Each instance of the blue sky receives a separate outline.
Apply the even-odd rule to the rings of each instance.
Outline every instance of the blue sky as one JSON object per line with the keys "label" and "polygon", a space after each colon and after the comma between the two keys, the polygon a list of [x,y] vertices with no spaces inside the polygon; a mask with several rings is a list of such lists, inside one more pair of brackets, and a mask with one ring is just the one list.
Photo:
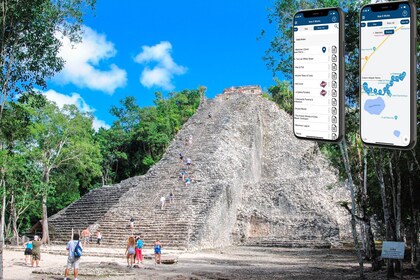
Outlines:
{"label": "blue sky", "polygon": [[[140,106],[151,106],[156,90],[165,93],[187,89],[195,89],[202,84],[208,88],[206,95],[211,98],[229,86],[256,84],[266,88],[274,83],[271,71],[267,69],[262,58],[272,36],[274,27],[268,24],[267,14],[274,1],[251,0],[207,1],[186,0],[174,1],[164,0],[146,1],[128,0],[122,1],[98,0],[95,11],[85,16],[83,40],[81,44],[72,47],[63,39],[64,44],[60,54],[66,61],[65,69],[48,83],[47,97],[61,105],[70,103],[75,104],[83,111],[90,111],[96,116],[94,127],[111,125],[113,120],[109,112],[111,105],[119,105],[120,100],[127,96],[135,96]],[[262,40],[256,40],[262,29],[268,31]]]}

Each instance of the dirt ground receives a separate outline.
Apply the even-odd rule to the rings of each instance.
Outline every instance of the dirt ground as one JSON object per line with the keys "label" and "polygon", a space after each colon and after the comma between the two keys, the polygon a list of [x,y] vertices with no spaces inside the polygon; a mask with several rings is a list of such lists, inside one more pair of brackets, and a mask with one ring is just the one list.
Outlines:
{"label": "dirt ground", "polygon": [[[146,259],[143,264],[133,268],[127,268],[127,264],[124,258],[122,249],[103,249],[98,253],[95,248],[90,248],[86,255],[82,256],[79,280],[106,279],[124,280],[145,279],[161,280],[166,279],[184,280],[209,279],[242,279],[256,279],[260,280],[279,279],[311,280],[315,279],[342,280],[359,279],[358,265],[354,254],[348,250],[331,249],[287,248],[233,247],[227,248],[207,250],[192,252],[163,252],[164,256],[176,256],[179,261],[175,264],[165,264],[155,265],[151,258],[152,251],[145,250]],[[63,279],[63,275],[67,258],[64,251],[61,247],[54,251],[43,252],[39,268],[33,268],[25,265],[23,250],[19,251],[8,249],[4,250],[4,279],[22,280]],[[366,278],[370,280],[377,279],[386,279],[384,270],[377,272],[371,272],[367,264],[365,271]],[[420,279],[420,275],[406,270],[404,279],[409,280]]]}

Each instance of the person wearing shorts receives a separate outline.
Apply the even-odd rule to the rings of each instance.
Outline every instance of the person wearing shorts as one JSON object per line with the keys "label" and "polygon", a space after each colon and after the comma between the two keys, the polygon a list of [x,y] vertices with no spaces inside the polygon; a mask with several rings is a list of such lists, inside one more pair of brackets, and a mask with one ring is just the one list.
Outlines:
{"label": "person wearing shorts", "polygon": [[127,259],[127,267],[132,268],[133,268],[134,258],[134,256],[136,252],[135,247],[136,249],[136,244],[135,240],[133,236],[130,236],[128,240],[125,255],[126,253]]}
{"label": "person wearing shorts", "polygon": [[74,252],[77,244],[79,244],[79,246],[83,248],[81,243],[80,242],[79,238],[79,234],[75,233],[74,235],[73,233],[73,240],[72,240],[67,243],[66,250],[68,250],[68,254],[67,265],[65,271],[64,280],[68,280],[69,273],[72,268],[74,269],[74,280],[78,280],[79,265],[80,261],[80,257],[78,258],[74,256]]}
{"label": "person wearing shorts", "polygon": [[40,251],[42,243],[39,239],[40,239],[39,236],[35,235],[34,237],[34,241],[32,243],[33,248],[32,249],[32,267],[35,267],[35,263],[37,268],[38,266],[39,268],[39,261],[41,257]]}
{"label": "person wearing shorts", "polygon": [[154,242],[154,250],[155,260],[155,264],[160,264],[161,262],[161,253],[162,245],[158,239]]}
{"label": "person wearing shorts", "polygon": [[24,243],[25,249],[24,253],[25,257],[25,263],[26,265],[30,265],[31,263],[32,249],[33,247],[32,242],[29,241]]}
{"label": "person wearing shorts", "polygon": [[88,228],[87,228],[81,232],[81,234],[83,241],[83,246],[87,246],[87,244],[89,244],[91,236],[92,236],[90,231],[88,226]]}

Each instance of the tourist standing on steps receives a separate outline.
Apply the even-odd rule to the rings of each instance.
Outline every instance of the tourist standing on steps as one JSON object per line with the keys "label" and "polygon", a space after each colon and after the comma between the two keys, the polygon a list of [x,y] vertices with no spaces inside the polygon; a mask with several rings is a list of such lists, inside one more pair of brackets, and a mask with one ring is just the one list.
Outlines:
{"label": "tourist standing on steps", "polygon": [[32,243],[33,248],[32,249],[32,267],[35,267],[35,263],[37,268],[38,266],[39,268],[39,261],[41,257],[41,248],[42,242],[38,239],[40,239],[39,236],[35,235],[33,240]]}
{"label": "tourist standing on steps", "polygon": [[130,219],[130,227],[133,235],[134,229],[134,219],[132,216]]}
{"label": "tourist standing on steps", "polygon": [[73,235],[73,240],[70,240],[67,244],[66,249],[68,252],[67,266],[65,270],[64,280],[67,280],[71,269],[73,268],[74,270],[74,280],[77,280],[79,269],[80,257],[75,257],[74,253],[76,248],[77,244],[83,249],[83,248],[80,243],[79,236],[80,235],[76,233],[74,234]]}
{"label": "tourist standing on steps", "polygon": [[165,205],[166,198],[163,196],[160,198],[161,205],[161,209],[163,209]]}
{"label": "tourist standing on steps", "polygon": [[98,229],[96,236],[97,234],[97,245],[100,246],[101,244],[102,239],[102,235],[100,231]]}
{"label": "tourist standing on steps", "polygon": [[161,250],[163,246],[162,245],[159,240],[160,239],[156,239],[156,241],[154,243],[154,248],[155,260],[155,264],[160,264],[161,262]]}
{"label": "tourist standing on steps", "polygon": [[187,187],[191,184],[191,180],[188,176],[185,181],[185,186]]}
{"label": "tourist standing on steps", "polygon": [[169,202],[171,205],[174,201],[174,195],[172,190],[169,194]]}
{"label": "tourist standing on steps", "polygon": [[182,153],[179,153],[179,157],[181,162],[183,162],[183,159],[184,157]]}
{"label": "tourist standing on steps", "polygon": [[192,145],[193,137],[190,133],[189,138],[189,145]]}
{"label": "tourist standing on steps", "polygon": [[135,241],[133,236],[130,236],[128,240],[126,251],[125,253],[127,257],[127,267],[133,267],[135,251]]}
{"label": "tourist standing on steps", "polygon": [[184,182],[185,181],[185,177],[187,174],[187,173],[184,169],[181,173],[182,181]]}
{"label": "tourist standing on steps", "polygon": [[191,164],[192,164],[192,160],[189,158],[187,158],[186,163],[187,168],[188,170]]}
{"label": "tourist standing on steps", "polygon": [[136,257],[137,263],[143,263],[143,259],[142,250],[144,243],[140,236],[137,236],[136,239]]}
{"label": "tourist standing on steps", "polygon": [[81,232],[81,236],[83,241],[83,247],[87,246],[87,245],[90,241],[91,236],[92,236],[90,231],[88,226],[86,229]]}
{"label": "tourist standing on steps", "polygon": [[25,251],[24,250],[25,260],[25,264],[27,265],[31,265],[31,261],[32,251],[33,246],[31,241],[28,241],[24,243]]}

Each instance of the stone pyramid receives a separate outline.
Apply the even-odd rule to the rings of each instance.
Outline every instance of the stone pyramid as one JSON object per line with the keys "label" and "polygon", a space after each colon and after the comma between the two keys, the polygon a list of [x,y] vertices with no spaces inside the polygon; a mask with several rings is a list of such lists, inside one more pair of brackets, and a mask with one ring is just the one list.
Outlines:
{"label": "stone pyramid", "polygon": [[[339,244],[343,239],[349,237],[349,216],[336,203],[341,200],[348,200],[348,195],[338,178],[338,173],[321,154],[316,143],[296,139],[293,135],[291,117],[272,102],[259,95],[232,91],[204,101],[171,143],[161,161],[155,165],[144,175],[130,178],[112,186],[106,186],[93,190],[49,219],[50,232],[53,242],[64,242],[69,239],[72,229],[76,231],[89,227],[93,232],[100,227],[104,244],[123,246],[131,232],[129,220],[133,216],[135,220],[134,234],[141,233],[147,245],[151,245],[155,239],[160,239],[166,248],[191,249],[226,246],[234,244],[266,246],[327,246]],[[178,175],[187,167],[179,158],[179,152],[192,159],[192,165],[187,171],[193,182],[187,188]],[[163,196],[167,198],[172,190],[175,196],[175,201],[161,209],[159,200]],[[191,134],[193,142],[186,144]]]}

